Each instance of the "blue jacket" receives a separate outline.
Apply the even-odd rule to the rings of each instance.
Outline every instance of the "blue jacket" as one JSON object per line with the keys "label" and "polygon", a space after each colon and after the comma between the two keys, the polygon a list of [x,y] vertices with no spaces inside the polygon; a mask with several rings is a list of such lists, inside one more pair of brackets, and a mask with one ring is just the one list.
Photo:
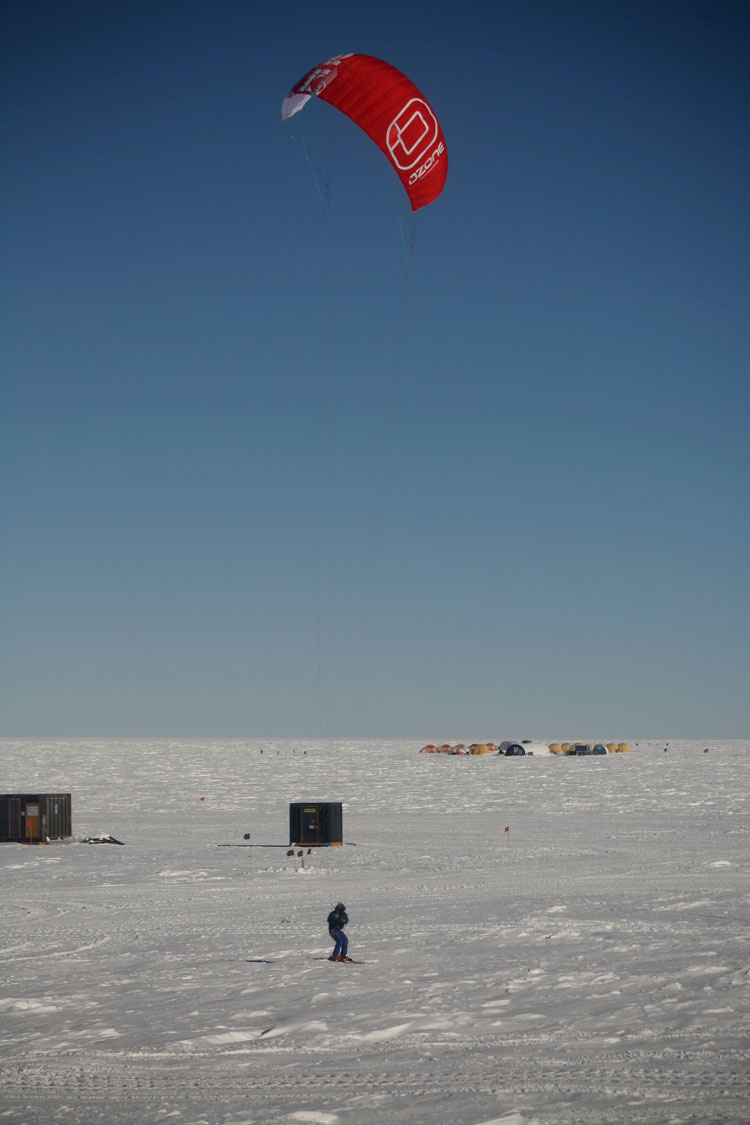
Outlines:
{"label": "blue jacket", "polygon": [[330,934],[343,929],[349,920],[347,913],[342,908],[336,908],[329,913],[327,920]]}

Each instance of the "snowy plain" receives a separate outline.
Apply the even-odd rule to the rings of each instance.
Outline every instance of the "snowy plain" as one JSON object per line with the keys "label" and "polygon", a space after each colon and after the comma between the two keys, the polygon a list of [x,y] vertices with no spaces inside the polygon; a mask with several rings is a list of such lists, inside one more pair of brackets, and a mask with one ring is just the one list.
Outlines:
{"label": "snowy plain", "polygon": [[[750,742],[669,741],[630,740],[632,754],[580,759],[419,756],[420,742],[252,740],[0,740],[0,744],[0,792],[72,792],[74,839],[41,847],[0,844],[0,1122],[12,1125],[131,1125],[166,1122],[182,1125],[546,1125],[736,1123],[750,1121],[750,806]],[[288,804],[301,799],[343,801],[345,845],[288,857]],[[325,915],[340,898],[350,911],[350,953],[363,964],[330,964]],[[81,841],[108,832],[126,846]]]}

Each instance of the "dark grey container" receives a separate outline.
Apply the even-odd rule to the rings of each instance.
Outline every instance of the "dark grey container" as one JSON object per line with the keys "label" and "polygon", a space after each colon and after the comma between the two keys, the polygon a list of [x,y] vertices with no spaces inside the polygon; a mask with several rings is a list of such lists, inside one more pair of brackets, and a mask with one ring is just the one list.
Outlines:
{"label": "dark grey container", "polygon": [[342,806],[340,802],[311,802],[292,802],[289,807],[290,817],[290,843],[307,846],[340,846],[343,842],[343,827]]}

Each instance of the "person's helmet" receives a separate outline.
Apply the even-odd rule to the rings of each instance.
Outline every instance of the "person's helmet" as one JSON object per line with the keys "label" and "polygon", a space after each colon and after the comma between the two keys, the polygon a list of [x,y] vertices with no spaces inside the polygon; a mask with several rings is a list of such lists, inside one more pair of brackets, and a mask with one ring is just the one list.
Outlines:
{"label": "person's helmet", "polygon": [[337,909],[340,908],[345,910],[346,908],[343,902],[338,902],[336,905]]}

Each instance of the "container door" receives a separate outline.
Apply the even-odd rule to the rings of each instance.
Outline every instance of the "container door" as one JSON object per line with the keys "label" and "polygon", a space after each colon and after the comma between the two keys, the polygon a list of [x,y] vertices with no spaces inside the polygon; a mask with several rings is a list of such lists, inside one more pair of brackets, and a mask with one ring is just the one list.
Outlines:
{"label": "container door", "polygon": [[60,810],[59,837],[67,837],[71,835],[71,799],[70,795],[64,795],[60,800]]}
{"label": "container door", "polygon": [[17,839],[17,827],[13,823],[11,798],[4,797],[0,799],[0,840],[7,841]]}
{"label": "container door", "polygon": [[320,839],[320,809],[316,806],[303,807],[302,814],[302,834],[303,838],[301,842],[306,843],[317,843]]}
{"label": "container door", "polygon": [[39,802],[25,804],[25,823],[24,840],[28,843],[38,843],[41,838],[41,811]]}
{"label": "container door", "polygon": [[341,803],[333,803],[328,806],[328,821],[326,838],[326,842],[334,846],[340,846],[343,840],[342,809]]}
{"label": "container door", "polygon": [[59,803],[58,798],[50,797],[47,801],[47,826],[46,835],[50,838],[59,838]]}

